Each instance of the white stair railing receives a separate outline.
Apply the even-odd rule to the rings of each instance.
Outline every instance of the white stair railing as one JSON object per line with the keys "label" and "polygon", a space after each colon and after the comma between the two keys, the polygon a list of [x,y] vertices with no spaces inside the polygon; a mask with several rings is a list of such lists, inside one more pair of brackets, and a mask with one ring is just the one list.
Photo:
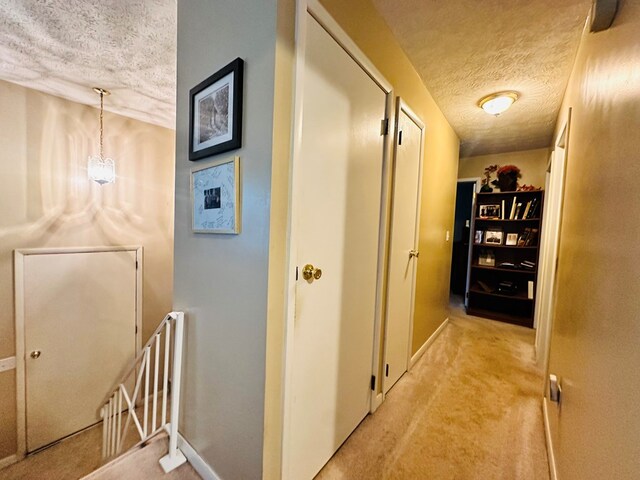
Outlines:
{"label": "white stair railing", "polygon": [[[128,433],[133,430],[138,434],[139,440],[134,445],[140,444],[163,429],[169,433],[169,453],[159,461],[164,471],[169,472],[187,460],[177,446],[178,432],[184,316],[183,312],[171,312],[163,320],[119,383],[115,386],[107,397],[101,409],[101,415],[103,419],[103,445],[102,452],[103,460],[108,460],[119,455],[125,447]],[[160,362],[164,365],[160,373]],[[169,408],[169,421],[167,421],[167,412]]]}

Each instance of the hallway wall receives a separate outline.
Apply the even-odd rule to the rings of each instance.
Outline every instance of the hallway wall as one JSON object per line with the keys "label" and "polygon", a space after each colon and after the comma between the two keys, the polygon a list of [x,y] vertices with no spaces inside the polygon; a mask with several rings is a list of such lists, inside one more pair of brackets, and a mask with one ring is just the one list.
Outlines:
{"label": "hallway wall", "polygon": [[[88,155],[97,153],[99,131],[98,122],[99,110],[0,80],[0,177],[3,181],[0,191],[0,305],[0,359],[15,355],[13,268],[13,250],[17,248],[101,246],[110,245],[142,245],[144,250],[143,321],[143,343],[148,338],[162,318],[172,307],[173,191],[174,131],[105,112],[104,152],[116,160],[117,180],[115,184],[100,186],[88,179],[86,169]],[[15,370],[0,373],[0,459],[16,453],[16,433]]]}
{"label": "hallway wall", "polygon": [[[487,166],[495,164],[502,166],[510,164],[515,165],[521,169],[522,178],[518,180],[520,185],[528,184],[537,187],[544,188],[545,184],[545,178],[547,165],[549,161],[549,148],[529,150],[460,158],[460,162],[458,172],[458,178],[473,178],[477,177],[484,178],[484,170]],[[492,180],[496,179],[495,172],[492,176]]]}
{"label": "hallway wall", "polygon": [[569,140],[564,213],[561,228],[556,305],[550,356],[550,372],[559,376],[563,389],[562,408],[550,403],[550,420],[560,480],[637,479],[640,471],[640,409],[637,402],[640,397],[640,321],[640,285],[638,269],[640,256],[640,194],[637,181],[640,176],[640,88],[640,0],[625,0],[620,2],[618,15],[610,30],[584,35],[561,111],[557,129],[564,124],[569,108],[573,108]]}
{"label": "hallway wall", "polygon": [[426,125],[420,224],[419,246],[420,256],[417,273],[412,353],[416,352],[435,331],[448,315],[449,287],[452,242],[445,240],[446,231],[453,233],[453,227],[459,146],[459,139],[438,107],[416,71],[383,19],[378,13],[370,0],[320,0],[321,3],[393,86],[395,95],[401,97]]}
{"label": "hallway wall", "polygon": [[[186,311],[186,325],[181,430],[186,439],[221,478],[240,478],[255,479],[277,474],[279,467],[279,439],[281,427],[282,366],[284,333],[285,265],[291,114],[292,37],[295,18],[291,0],[270,0],[259,2],[251,0],[194,0],[178,3],[175,251],[175,306]],[[195,162],[188,161],[189,90],[238,56],[245,61],[242,148]],[[191,223],[190,170],[211,161],[230,157],[240,155],[240,169],[242,225],[240,235],[194,234]]]}

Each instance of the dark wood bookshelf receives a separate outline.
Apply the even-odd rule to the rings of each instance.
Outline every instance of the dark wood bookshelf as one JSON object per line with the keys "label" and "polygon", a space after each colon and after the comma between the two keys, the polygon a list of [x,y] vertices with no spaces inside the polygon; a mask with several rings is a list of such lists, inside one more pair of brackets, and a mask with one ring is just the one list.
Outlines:
{"label": "dark wood bookshelf", "polygon": [[[487,318],[533,328],[536,288],[535,282],[533,299],[528,298],[528,281],[536,282],[539,257],[539,246],[543,214],[544,191],[532,191],[478,193],[476,199],[476,209],[474,213],[473,240],[479,230],[483,231],[482,243],[474,243],[472,247],[471,267],[469,271],[469,284],[467,313]],[[522,217],[527,204],[535,199],[537,204],[534,218],[480,218],[480,209],[481,205],[499,205],[501,211],[503,199],[505,204],[505,216],[510,216],[514,196],[521,205],[519,216]],[[530,232],[537,228],[533,243],[529,245],[505,245],[507,234],[517,234],[519,239],[525,235],[526,229]],[[484,243],[488,229],[502,231],[502,244],[497,245]],[[535,265],[535,269],[513,268],[500,268],[499,263],[508,262],[517,265],[524,261],[529,261]],[[499,283],[510,280],[516,289],[513,294],[498,291]],[[493,254],[495,265],[479,265],[480,255]],[[479,286],[479,280],[493,290],[488,292]]]}

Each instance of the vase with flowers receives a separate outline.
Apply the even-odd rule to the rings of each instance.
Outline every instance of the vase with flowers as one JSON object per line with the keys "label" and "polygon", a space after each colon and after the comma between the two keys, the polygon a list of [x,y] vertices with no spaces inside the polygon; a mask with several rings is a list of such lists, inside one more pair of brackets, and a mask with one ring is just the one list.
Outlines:
{"label": "vase with flowers", "polygon": [[513,165],[507,165],[497,169],[497,179],[492,181],[491,183],[499,188],[501,192],[505,192],[516,191],[518,184],[518,179],[521,178],[521,171],[517,166]]}

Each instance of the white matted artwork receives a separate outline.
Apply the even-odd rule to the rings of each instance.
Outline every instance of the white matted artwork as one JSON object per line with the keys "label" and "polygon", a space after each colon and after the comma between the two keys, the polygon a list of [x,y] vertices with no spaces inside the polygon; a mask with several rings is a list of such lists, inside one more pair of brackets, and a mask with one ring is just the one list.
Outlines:
{"label": "white matted artwork", "polygon": [[192,228],[195,233],[209,233],[236,234],[240,233],[240,158],[236,156],[231,158],[216,161],[191,170]]}

